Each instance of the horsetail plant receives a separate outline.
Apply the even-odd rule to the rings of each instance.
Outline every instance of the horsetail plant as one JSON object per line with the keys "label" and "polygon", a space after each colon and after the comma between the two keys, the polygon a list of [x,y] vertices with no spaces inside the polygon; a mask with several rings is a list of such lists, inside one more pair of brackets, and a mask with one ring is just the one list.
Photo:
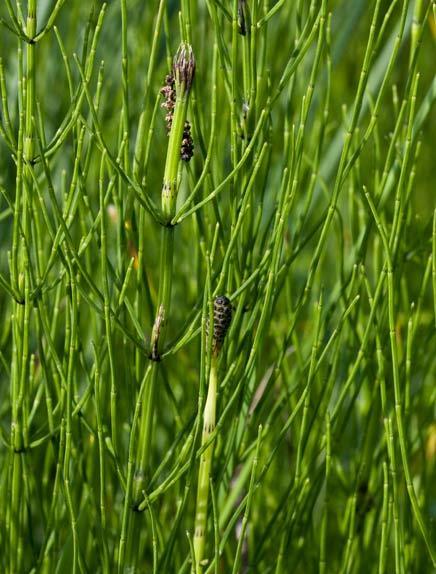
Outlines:
{"label": "horsetail plant", "polygon": [[329,572],[381,574],[416,574],[435,570],[436,432],[435,416],[436,226],[434,162],[436,79],[432,56],[436,39],[436,3],[422,0],[288,0],[126,1],[4,0],[0,8],[0,571],[15,574],[113,574],[271,574]]}
{"label": "horsetail plant", "polygon": [[151,440],[158,366],[165,339],[165,332],[170,312],[171,288],[172,282],[174,247],[174,227],[171,221],[175,213],[177,196],[180,158],[188,104],[188,99],[195,72],[195,60],[191,46],[187,44],[181,44],[174,59],[173,70],[176,95],[173,115],[169,134],[169,138],[162,189],[161,206],[164,223],[162,229],[162,235],[159,290],[156,315],[151,340],[151,357],[154,362],[149,382],[143,400],[143,409],[139,424],[139,437],[133,493],[133,501],[135,505],[142,499],[142,493],[146,480],[146,475],[148,468]]}
{"label": "horsetail plant", "polygon": [[[194,77],[195,67],[195,59],[191,45],[182,43],[174,57],[173,68],[174,85],[169,86],[170,90],[175,89],[175,102],[172,93],[167,95],[169,101],[174,101],[174,107],[170,109],[171,120],[167,117],[167,125],[170,129],[161,197],[161,208],[163,220],[161,239],[161,250],[159,288],[157,303],[157,310],[152,332],[150,348],[150,357],[153,362],[151,373],[142,397],[142,408],[138,422],[139,433],[132,492],[132,507],[134,512],[138,510],[138,506],[144,498],[144,489],[149,478],[149,468],[156,395],[158,368],[164,346],[166,328],[170,314],[171,290],[173,270],[174,244],[174,226],[171,221],[175,213],[180,175],[179,171],[180,161],[185,152],[185,126],[189,95]],[[133,551],[131,545],[135,545],[134,523],[138,522],[131,516],[129,531],[129,545],[128,568],[135,569],[138,547]]]}
{"label": "horsetail plant", "polygon": [[[219,354],[232,319],[232,306],[230,301],[224,294],[214,298],[213,309],[212,350],[207,396],[203,414],[203,427],[201,443],[202,452],[199,465],[193,546],[195,562],[192,569],[193,574],[201,574],[203,570],[203,563],[207,524],[207,517],[210,475],[213,455],[213,440],[209,440],[215,428],[216,422],[216,408],[218,384],[218,376],[217,365]],[[210,332],[210,325],[208,320],[206,332]]]}

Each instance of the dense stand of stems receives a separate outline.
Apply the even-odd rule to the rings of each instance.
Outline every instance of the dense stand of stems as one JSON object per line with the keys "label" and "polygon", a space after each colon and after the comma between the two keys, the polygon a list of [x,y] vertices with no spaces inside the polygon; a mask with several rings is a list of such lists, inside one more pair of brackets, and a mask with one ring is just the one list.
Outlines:
{"label": "dense stand of stems", "polygon": [[[0,4],[0,568],[6,572],[169,572],[201,574],[255,570],[282,574],[304,568],[308,571],[428,572],[436,564],[436,552],[429,527],[436,442],[433,344],[436,320],[436,217],[430,183],[436,80],[429,56],[435,36],[434,3],[412,0],[366,2],[207,0],[205,4],[182,0],[178,9],[162,0],[142,11],[136,2],[6,1]],[[205,335],[207,308],[220,292],[227,295],[234,313],[222,358]],[[161,109],[159,91],[179,41],[174,73],[176,99],[170,123]],[[188,110],[196,154],[188,165],[181,162],[181,142]],[[192,85],[193,62],[187,42],[195,48],[198,60],[197,81]]]}

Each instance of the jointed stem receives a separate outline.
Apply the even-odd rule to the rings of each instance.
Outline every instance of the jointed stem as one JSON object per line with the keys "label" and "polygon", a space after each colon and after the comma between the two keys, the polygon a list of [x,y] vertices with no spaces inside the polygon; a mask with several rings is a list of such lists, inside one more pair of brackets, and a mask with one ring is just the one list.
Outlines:
{"label": "jointed stem", "polygon": [[[159,291],[152,340],[152,358],[155,362],[153,366],[149,384],[145,391],[143,411],[140,422],[140,429],[136,473],[133,494],[134,501],[138,501],[145,485],[149,462],[155,397],[155,391],[158,368],[158,362],[165,338],[165,328],[169,317],[173,268],[174,240],[174,226],[162,227],[162,236]],[[173,126],[170,136],[162,195],[162,210],[165,216],[171,218],[174,212],[177,189],[177,175],[180,158],[180,144],[182,137],[184,123],[186,116],[186,100],[179,100],[181,105],[176,105]]]}
{"label": "jointed stem", "polygon": [[[149,470],[154,413],[155,407],[158,367],[165,339],[166,326],[170,312],[171,290],[173,274],[174,234],[174,228],[170,223],[175,213],[178,187],[178,176],[181,153],[181,146],[188,105],[188,97],[194,74],[195,64],[191,47],[182,43],[175,58],[174,65],[174,71],[176,91],[176,100],[169,138],[162,191],[161,202],[161,207],[164,220],[168,225],[162,227],[162,235],[159,290],[155,318],[151,340],[151,359],[154,361],[149,383],[144,393],[142,412],[139,422],[139,437],[132,497],[133,507],[137,509],[142,498],[147,482]],[[137,556],[133,551],[133,556],[129,556],[130,566],[135,570]]]}
{"label": "jointed stem", "polygon": [[[213,442],[211,442],[201,455],[198,479],[196,511],[195,518],[194,546],[195,560],[195,574],[202,574],[202,562],[204,554],[205,539],[207,524],[207,511],[209,491],[209,479],[213,453]],[[216,421],[217,372],[217,357],[215,352],[212,357],[207,399],[204,411],[203,420],[202,446],[206,444],[215,427]]]}

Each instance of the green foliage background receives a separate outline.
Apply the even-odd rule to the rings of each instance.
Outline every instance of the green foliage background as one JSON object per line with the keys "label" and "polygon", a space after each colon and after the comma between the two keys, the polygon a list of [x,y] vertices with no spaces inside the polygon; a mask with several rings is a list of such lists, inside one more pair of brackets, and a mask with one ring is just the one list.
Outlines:
{"label": "green foliage background", "polygon": [[[435,566],[436,356],[435,73],[436,5],[427,0],[260,1],[101,1],[7,0],[0,5],[1,108],[0,119],[0,564],[4,572],[190,572],[193,555],[192,546],[202,417],[212,355],[204,323],[214,295],[226,294],[233,303],[233,321],[218,363],[219,386],[205,561],[196,572],[432,572]],[[160,92],[181,41],[190,41],[197,65],[188,110],[196,151],[191,162],[180,167],[172,266],[159,264],[167,227],[159,208],[168,142]],[[133,510],[130,489],[138,465],[137,446],[149,405],[153,429],[142,511]],[[166,341],[158,367],[150,359],[151,339],[164,267],[171,278],[171,306],[166,318]],[[143,401],[152,368],[157,370],[156,400]],[[28,10],[36,7],[36,34],[29,34]],[[237,26],[245,15],[246,35]]]}

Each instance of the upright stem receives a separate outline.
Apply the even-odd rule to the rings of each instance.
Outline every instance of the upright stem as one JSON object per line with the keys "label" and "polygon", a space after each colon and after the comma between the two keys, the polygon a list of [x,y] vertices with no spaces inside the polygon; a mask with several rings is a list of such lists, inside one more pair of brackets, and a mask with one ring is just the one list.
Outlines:
{"label": "upright stem", "polygon": [[187,112],[188,98],[188,92],[181,84],[176,82],[176,101],[168,146],[162,191],[162,212],[169,225],[162,227],[162,236],[159,291],[151,343],[151,357],[155,362],[153,366],[149,384],[145,390],[142,415],[140,421],[140,428],[137,461],[133,491],[133,499],[135,504],[140,501],[145,484],[149,464],[155,397],[155,390],[157,378],[158,364],[165,339],[165,333],[170,311],[170,305],[173,268],[174,240],[174,226],[169,223],[175,214],[178,186],[178,171],[180,160],[180,149]]}
{"label": "upright stem", "polygon": [[[209,491],[209,481],[213,452],[213,440],[209,440],[215,428],[216,424],[217,378],[217,366],[218,356],[229,328],[232,316],[232,308],[230,300],[221,294],[214,299],[213,312],[212,354],[207,398],[203,416],[202,448],[206,447],[200,459],[195,520],[194,540],[193,545],[194,560],[192,568],[192,574],[201,574],[204,553],[207,522],[207,511]],[[211,327],[208,320],[208,331]]]}
{"label": "upright stem", "polygon": [[[174,237],[174,226],[170,223],[175,214],[178,188],[178,176],[181,153],[181,146],[188,105],[188,97],[194,74],[195,62],[191,47],[182,43],[175,57],[173,70],[176,90],[176,100],[169,138],[162,189],[161,210],[167,224],[162,229],[161,257],[160,262],[160,280],[155,319],[151,339],[151,359],[154,361],[149,382],[145,390],[139,424],[139,436],[132,490],[133,509],[137,510],[147,483],[149,470],[159,361],[164,344],[166,327],[170,313],[171,292],[173,271]],[[137,520],[130,516],[127,566],[130,572],[136,572],[139,543],[133,544],[134,529],[132,527]],[[136,545],[136,552],[132,547]]]}
{"label": "upright stem", "polygon": [[[11,432],[11,455],[12,459],[10,481],[10,502],[9,511],[11,516],[9,533],[10,553],[9,572],[20,572],[23,568],[22,546],[24,535],[25,482],[24,477],[25,473],[24,454],[27,443],[26,431],[28,416],[27,392],[29,360],[29,329],[31,304],[30,299],[30,280],[28,246],[30,239],[30,219],[32,179],[30,164],[33,158],[33,118],[35,114],[35,45],[28,42],[26,52],[26,74],[22,69],[22,51],[19,47],[19,64],[20,116],[17,155],[17,170],[15,203],[14,234],[12,250],[11,273],[15,287],[23,301],[23,306],[15,302],[12,316],[13,324],[13,352],[11,386],[12,411]],[[29,38],[34,38],[36,31],[36,0],[29,0],[26,27],[26,33]]]}
{"label": "upright stem", "polygon": [[[204,556],[205,538],[207,523],[207,511],[209,491],[209,479],[213,453],[213,440],[201,455],[198,480],[194,538],[195,570],[193,568],[193,573],[198,574],[202,574],[202,561]],[[207,398],[204,411],[203,420],[202,447],[206,444],[216,425],[216,408],[217,386],[217,357],[215,353],[212,356]]]}
{"label": "upright stem", "polygon": [[154,360],[149,383],[146,388],[144,394],[142,415],[140,419],[140,428],[136,470],[133,491],[133,499],[135,506],[142,498],[142,491],[146,485],[150,455],[152,435],[152,425],[153,421],[157,379],[159,362],[158,361],[164,340],[164,328],[170,308],[171,290],[173,270],[174,236],[174,227],[162,228],[162,245],[161,252],[159,293],[155,325],[153,332],[156,339],[156,349],[152,351]]}
{"label": "upright stem", "polygon": [[[29,161],[33,158],[33,121],[35,97],[35,44],[29,42],[26,49],[27,65],[26,90],[26,109],[24,153],[25,159]],[[28,11],[26,33],[29,38],[33,38],[36,33],[36,0],[29,0],[28,5]]]}

